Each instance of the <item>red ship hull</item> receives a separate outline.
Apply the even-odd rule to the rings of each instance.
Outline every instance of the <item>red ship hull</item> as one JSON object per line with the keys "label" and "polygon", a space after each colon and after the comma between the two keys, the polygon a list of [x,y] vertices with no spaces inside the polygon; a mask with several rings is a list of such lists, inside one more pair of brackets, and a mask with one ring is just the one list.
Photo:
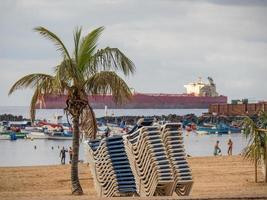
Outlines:
{"label": "red ship hull", "polygon": [[[188,109],[202,109],[209,108],[209,105],[214,104],[220,104],[227,103],[227,96],[208,97],[210,96],[198,96],[178,94],[151,94],[137,93],[133,95],[131,100],[126,103],[122,105],[116,105],[113,100],[111,95],[103,96],[101,95],[89,96],[88,99],[91,106],[96,109],[104,109],[106,105],[108,108],[119,109],[177,109],[181,108]],[[50,95],[43,98],[44,103],[38,103],[35,108],[52,109],[60,109],[66,107],[66,96],[54,96]]]}

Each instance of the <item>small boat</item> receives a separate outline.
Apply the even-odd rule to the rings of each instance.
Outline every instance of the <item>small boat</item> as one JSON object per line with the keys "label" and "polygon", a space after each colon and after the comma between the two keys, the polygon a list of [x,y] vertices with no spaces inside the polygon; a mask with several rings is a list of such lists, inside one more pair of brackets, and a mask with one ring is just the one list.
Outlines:
{"label": "small boat", "polygon": [[202,133],[203,135],[203,132],[207,132],[209,134],[224,134],[237,133],[241,133],[241,128],[232,126],[229,126],[225,124],[221,123],[222,124],[213,125],[212,127],[211,123],[209,126],[198,126],[197,131],[196,129],[196,133]]}
{"label": "small boat", "polygon": [[185,127],[185,129],[187,132],[196,131],[197,127],[196,128],[196,124],[192,123],[188,123]]}
{"label": "small boat", "polygon": [[48,139],[48,134],[47,134],[43,132],[38,132],[32,131],[34,132],[29,132],[31,133],[27,134],[26,138],[29,139]]}
{"label": "small boat", "polygon": [[[6,127],[2,125],[0,125],[0,140],[10,140],[11,139],[10,136],[10,131],[7,131]],[[3,123],[5,122],[0,122]]]}
{"label": "small boat", "polygon": [[210,123],[205,123],[204,121],[203,126],[205,127],[209,127],[211,128],[217,125]]}
{"label": "small boat", "polygon": [[22,132],[16,132],[15,134],[18,140],[19,139],[25,139],[27,134],[28,133]]}
{"label": "small boat", "polygon": [[1,132],[0,135],[3,136],[10,137],[8,138],[12,140],[21,139],[25,139],[27,134],[26,132],[18,132],[4,131],[6,132]]}
{"label": "small boat", "polygon": [[199,135],[205,135],[209,134],[209,132],[204,130],[195,130],[195,134],[196,133]]}
{"label": "small boat", "polygon": [[196,132],[198,133],[199,132],[203,133],[204,132],[209,133],[216,132],[216,126],[207,126],[209,127],[205,126],[198,126]]}
{"label": "small boat", "polygon": [[24,130],[29,133],[26,136],[27,139],[47,139],[48,137],[47,132],[46,134],[47,130],[45,128],[39,127],[28,127]]}
{"label": "small boat", "polygon": [[10,140],[10,135],[4,135],[0,134],[0,140]]}
{"label": "small boat", "polygon": [[48,135],[48,139],[51,140],[72,140],[72,132],[68,131],[63,131],[65,132],[50,132]]}
{"label": "small boat", "polygon": [[241,133],[241,128],[227,125],[223,123],[222,123],[218,125],[217,128],[218,129],[216,133],[219,134],[226,134],[237,133]]}
{"label": "small boat", "polygon": [[243,130],[239,127],[235,126],[229,126],[229,129],[231,133],[241,133],[242,131]]}

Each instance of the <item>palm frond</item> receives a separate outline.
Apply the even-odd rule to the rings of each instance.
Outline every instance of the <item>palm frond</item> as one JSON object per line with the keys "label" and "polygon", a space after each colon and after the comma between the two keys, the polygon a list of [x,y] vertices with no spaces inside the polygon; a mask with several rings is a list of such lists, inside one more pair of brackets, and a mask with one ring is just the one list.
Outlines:
{"label": "palm frond", "polygon": [[38,88],[36,88],[32,97],[30,107],[30,114],[31,120],[33,123],[35,119],[36,109],[35,107],[39,97],[40,93],[40,89]]}
{"label": "palm frond", "polygon": [[91,58],[95,51],[97,44],[98,39],[104,29],[104,27],[99,27],[91,32],[82,39],[79,50],[79,55],[77,60],[77,65],[80,71],[83,71],[86,65],[88,65],[89,62]]}
{"label": "palm frond", "polygon": [[87,93],[93,94],[93,95],[97,94],[101,94],[105,95],[108,94],[112,94],[113,98],[116,103],[121,104],[130,99],[132,96],[130,89],[122,78],[118,76],[115,72],[107,71],[102,71],[97,73],[92,76],[85,82],[84,86]]}
{"label": "palm frond", "polygon": [[251,118],[247,117],[243,120],[244,134],[247,139],[248,139],[248,143],[246,147],[243,150],[242,154],[244,158],[249,160],[259,162],[262,156],[265,158],[267,155],[265,155],[265,150],[267,142],[266,130],[261,128],[265,128],[262,123],[266,123],[266,113],[259,113],[259,119],[256,123]]}
{"label": "palm frond", "polygon": [[35,31],[39,33],[44,37],[50,40],[54,43],[57,48],[58,52],[59,50],[64,59],[67,58],[68,60],[72,60],[71,59],[70,55],[67,49],[63,43],[58,36],[54,33],[43,27],[39,26],[39,27],[34,28]]}
{"label": "palm frond", "polygon": [[36,74],[30,74],[25,76],[20,79],[13,85],[9,91],[8,95],[11,95],[15,90],[29,88],[34,88],[39,84],[43,83],[42,86],[44,90],[49,90],[53,89],[53,87],[54,77],[50,75],[38,73],[34,73]]}
{"label": "palm frond", "polygon": [[259,118],[258,123],[260,128],[266,129],[267,127],[267,112],[265,112],[261,110],[260,112],[259,110],[258,116],[259,114]]}
{"label": "palm frond", "polygon": [[261,158],[261,149],[257,148],[257,147],[253,142],[251,145],[247,146],[243,149],[242,153],[241,153],[243,157],[247,160],[252,161],[250,162],[255,162],[255,161],[259,163]]}
{"label": "palm frond", "polygon": [[77,27],[74,32],[73,34],[74,38],[74,53],[76,62],[77,62],[79,53],[80,41],[82,29],[81,27]]}
{"label": "palm frond", "polygon": [[[55,76],[58,81],[67,83],[69,86],[73,84],[78,85],[79,82],[83,82],[84,78],[84,77],[80,71],[76,68],[76,64],[75,61],[73,61],[63,60],[61,63],[54,68]],[[70,63],[70,62],[72,62],[71,66]]]}
{"label": "palm frond", "polygon": [[75,75],[72,74],[72,70],[70,65],[69,62],[71,61],[63,60],[61,63],[54,68],[54,72],[57,79],[60,80],[71,81]]}
{"label": "palm frond", "polygon": [[[60,51],[63,57],[63,59],[65,62],[69,62],[68,65],[70,68],[71,69],[70,72],[71,73],[74,80],[74,82],[78,82],[76,81],[81,77],[78,72],[75,62],[73,62],[73,60],[70,55],[67,49],[63,43],[57,35],[47,29],[43,27],[36,27],[34,30],[38,32],[43,36],[46,38],[47,38],[53,42],[56,46],[58,51]],[[78,38],[74,39],[78,41],[79,33],[77,33],[77,37]]]}
{"label": "palm frond", "polygon": [[98,50],[94,55],[91,60],[90,62],[90,66],[86,66],[88,67],[90,73],[90,67],[95,66],[97,66],[98,71],[105,70],[103,71],[109,70],[122,71],[124,75],[128,76],[129,75],[134,73],[135,71],[135,67],[133,62],[127,57],[117,48],[113,48],[107,47],[108,48]]}
{"label": "palm frond", "polygon": [[257,127],[255,123],[251,118],[247,117],[245,117],[243,121],[244,133],[245,137],[248,138],[252,136],[253,134],[251,133],[254,133],[256,131]]}

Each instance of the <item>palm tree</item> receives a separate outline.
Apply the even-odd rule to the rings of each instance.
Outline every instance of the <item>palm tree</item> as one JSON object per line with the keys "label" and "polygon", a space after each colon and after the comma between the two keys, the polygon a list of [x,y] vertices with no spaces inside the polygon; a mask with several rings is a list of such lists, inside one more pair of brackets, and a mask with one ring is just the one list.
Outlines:
{"label": "palm tree", "polygon": [[262,111],[260,111],[258,115],[258,118],[255,123],[251,118],[247,117],[244,120],[244,133],[246,137],[247,139],[248,137],[248,143],[247,147],[244,148],[243,153],[244,158],[254,162],[255,164],[255,182],[257,182],[257,169],[258,163],[263,162],[264,169],[265,173],[265,177],[264,179],[266,183],[267,181],[267,113]]}
{"label": "palm tree", "polygon": [[34,30],[46,38],[53,42],[62,56],[62,62],[56,66],[53,75],[38,73],[26,75],[17,81],[10,89],[9,95],[18,89],[31,88],[34,90],[30,106],[30,110],[32,121],[35,117],[35,108],[37,101],[45,95],[67,95],[66,106],[65,111],[72,117],[73,135],[73,159],[71,165],[72,194],[81,195],[83,191],[79,181],[78,172],[79,143],[80,133],[80,129],[79,125],[82,121],[82,117],[85,116],[92,118],[92,129],[95,136],[96,130],[95,117],[87,97],[87,95],[102,94],[112,94],[115,102],[122,103],[131,97],[131,92],[125,81],[115,72],[122,72],[123,75],[127,76],[134,73],[135,69],[133,62],[122,53],[119,49],[107,47],[103,49],[97,49],[97,41],[104,29],[102,26],[92,31],[83,37],[81,37],[82,28],[76,28],[74,32],[74,49],[73,54],[70,54],[66,47],[59,37],[54,33],[43,27],[36,27]]}

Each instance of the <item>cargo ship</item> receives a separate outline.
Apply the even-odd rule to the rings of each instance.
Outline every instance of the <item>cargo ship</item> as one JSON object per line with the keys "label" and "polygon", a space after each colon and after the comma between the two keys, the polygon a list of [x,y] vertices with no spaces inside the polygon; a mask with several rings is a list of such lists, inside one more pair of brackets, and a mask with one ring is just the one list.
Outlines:
{"label": "cargo ship", "polygon": [[[216,86],[212,78],[208,77],[208,83],[203,82],[201,78],[198,81],[185,85],[186,93],[182,94],[175,94],[153,93],[139,93],[133,92],[132,98],[126,103],[122,105],[117,105],[113,100],[111,95],[98,95],[88,96],[89,104],[95,109],[103,109],[106,107],[113,109],[207,109],[212,104],[222,104],[227,103],[227,97],[222,95],[218,95],[216,90]],[[56,109],[65,108],[66,106],[65,102],[67,97],[63,95],[61,96],[56,96],[50,95],[48,96],[44,96],[42,103],[39,101],[36,106],[36,108],[49,109]]]}

